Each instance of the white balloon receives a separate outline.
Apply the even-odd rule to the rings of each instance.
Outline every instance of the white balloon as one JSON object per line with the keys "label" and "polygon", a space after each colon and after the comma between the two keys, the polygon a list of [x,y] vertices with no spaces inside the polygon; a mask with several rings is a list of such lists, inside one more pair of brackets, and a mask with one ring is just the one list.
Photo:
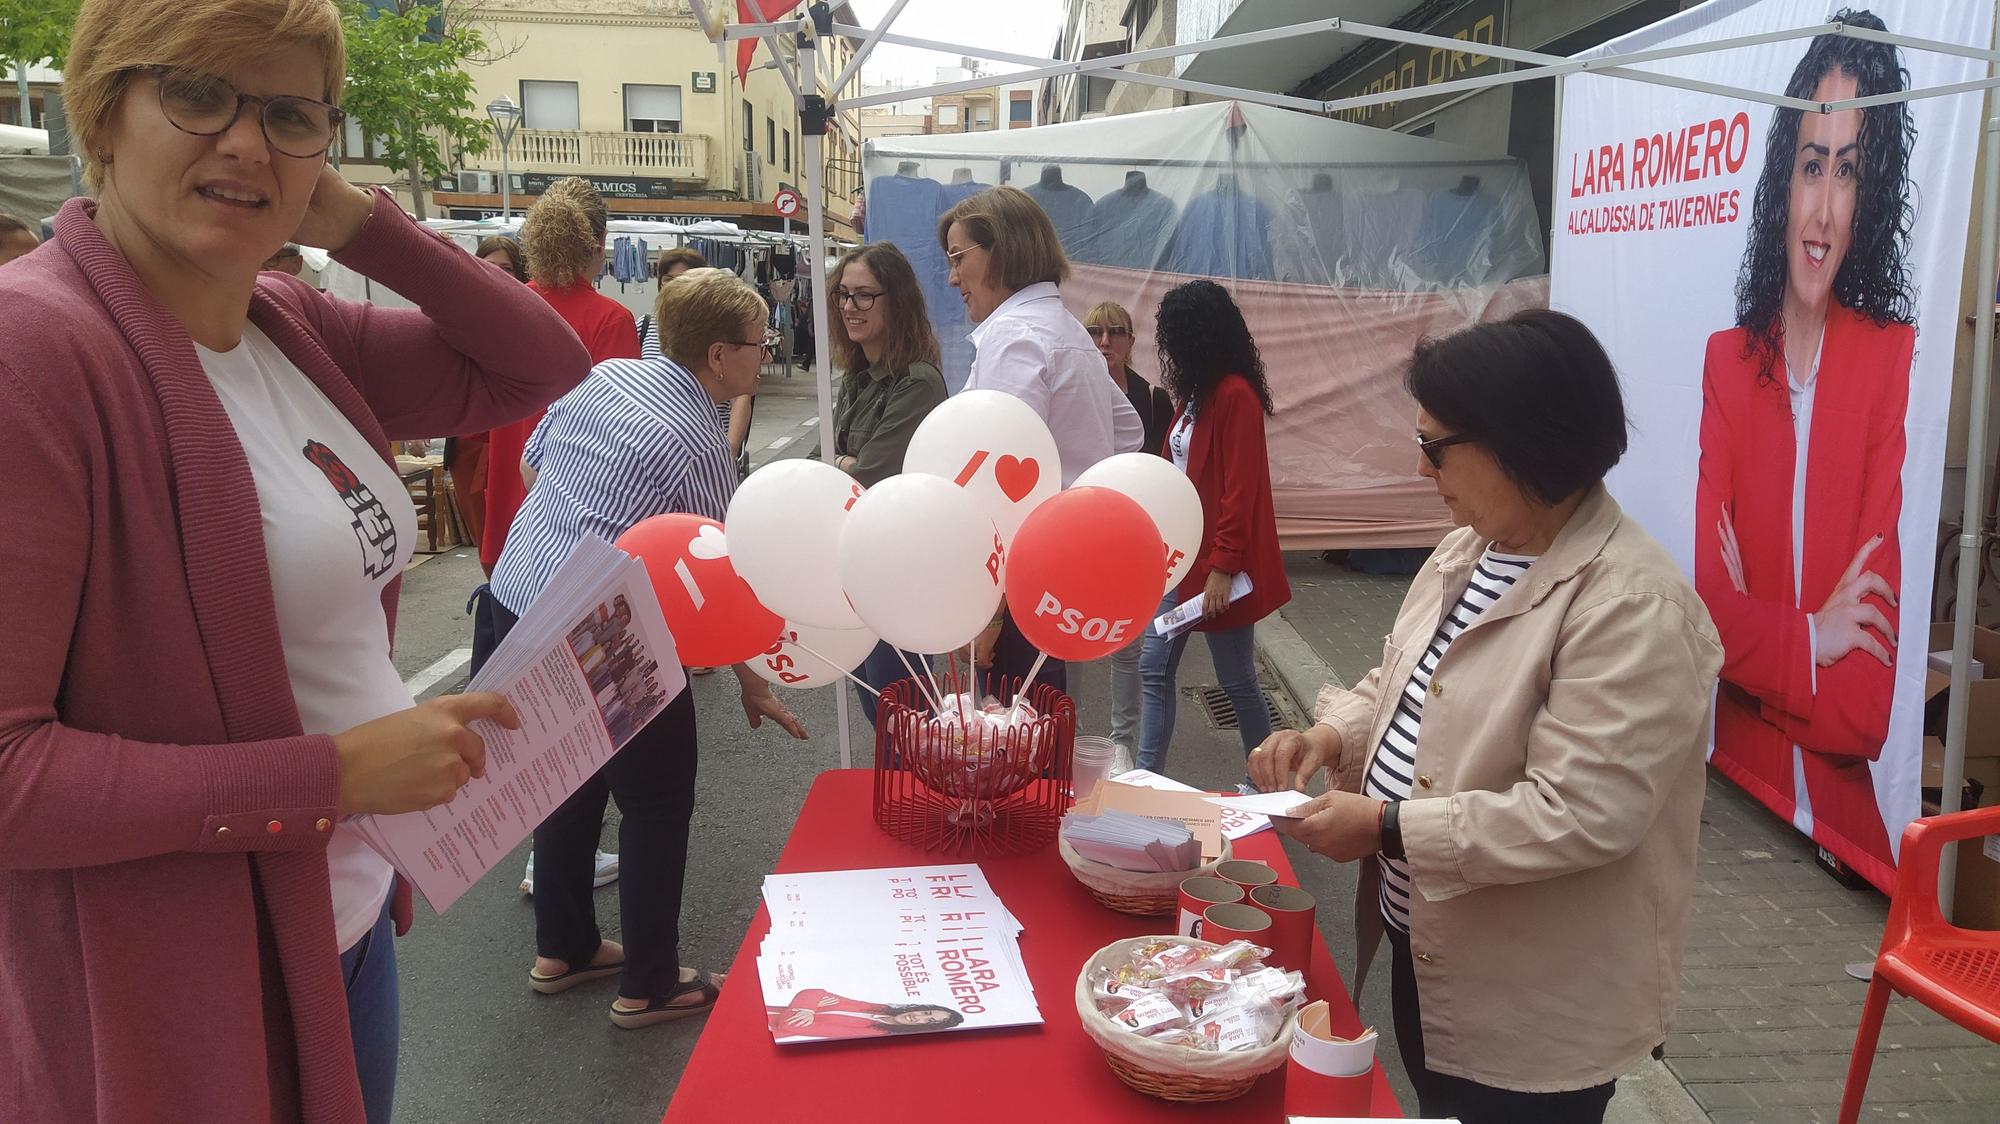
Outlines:
{"label": "white balloon", "polygon": [[838,683],[863,662],[879,643],[879,638],[867,628],[827,629],[787,621],[778,641],[767,651],[748,662],[757,675],[774,684],[804,689]]}
{"label": "white balloon", "polygon": [[884,480],[866,491],[849,514],[837,551],[837,570],[844,592],[864,624],[892,645],[910,652],[934,654],[961,648],[977,636],[993,616],[1001,600],[1004,550],[994,525],[951,481],[918,473],[907,473]]}
{"label": "white balloon", "polygon": [[1020,399],[1000,391],[979,389],[960,392],[934,409],[916,429],[905,452],[903,471],[941,477],[964,488],[993,522],[1005,544],[1011,544],[1015,532],[1029,513],[1062,488],[1062,472],[1057,447],[1045,421]]}
{"label": "white balloon", "polygon": [[1161,535],[1168,571],[1165,592],[1175,589],[1187,575],[1200,544],[1205,523],[1199,494],[1187,476],[1162,456],[1134,452],[1115,455],[1090,467],[1075,480],[1073,487],[1096,486],[1115,490],[1135,500],[1153,520]]}
{"label": "white balloon", "polygon": [[789,621],[822,628],[855,629],[863,623],[846,601],[837,573],[825,563],[836,552],[849,512],[863,493],[862,486],[838,468],[818,460],[796,459],[772,462],[749,475],[737,489],[729,506],[723,532],[733,565],[763,605]]}

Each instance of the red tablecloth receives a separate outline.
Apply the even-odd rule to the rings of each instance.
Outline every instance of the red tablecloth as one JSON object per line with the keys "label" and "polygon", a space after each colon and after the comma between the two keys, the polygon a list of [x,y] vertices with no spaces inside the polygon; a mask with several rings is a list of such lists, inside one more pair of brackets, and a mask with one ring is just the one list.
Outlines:
{"label": "red tablecloth", "polygon": [[[878,1124],[886,1118],[931,1118],[956,1122],[1169,1121],[1204,1119],[1283,1124],[1283,1068],[1263,1078],[1246,1097],[1214,1105],[1174,1104],[1138,1093],[1118,1080],[1079,1025],[1074,1003],[1075,978],[1091,954],[1118,939],[1159,931],[1171,923],[1106,910],[1073,878],[1052,846],[1022,857],[977,859],[992,886],[1025,928],[1019,944],[1045,1024],[1029,1027],[875,1040],[779,1046],[771,1039],[756,970],[757,948],[769,929],[768,912],[760,906],[664,1117],[669,1124],[753,1121],[801,1124]],[[925,852],[888,837],[872,821],[870,770],[831,770],[815,780],[776,867],[779,873],[964,862],[950,855]],[[1353,1035],[1363,1028],[1322,940],[1316,940],[1309,980],[1314,997],[1328,999],[1336,1032]],[[1236,856],[1268,862],[1287,885],[1296,882],[1276,835],[1267,831],[1236,842]],[[1374,1117],[1403,1117],[1378,1061],[1373,1073]]]}

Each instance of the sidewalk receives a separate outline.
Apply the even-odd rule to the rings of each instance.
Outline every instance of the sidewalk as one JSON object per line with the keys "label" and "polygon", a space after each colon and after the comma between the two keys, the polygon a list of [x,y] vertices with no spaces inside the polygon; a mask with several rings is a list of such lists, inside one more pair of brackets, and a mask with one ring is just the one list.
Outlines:
{"label": "sidewalk", "polygon": [[[1887,912],[1887,899],[1875,890],[1846,891],[1815,865],[1810,842],[1711,771],[1678,1015],[1664,1058],[1621,1080],[1610,1121],[1804,1122],[1834,1120],[1866,986],[1846,975],[1844,964],[1872,960]],[[1257,629],[1260,653],[1303,712],[1309,713],[1320,680],[1353,683],[1375,666],[1409,578],[1356,574],[1307,552],[1286,555],[1294,600]],[[1908,1000],[1891,1002],[1861,1119],[1990,1124],[2000,1118],[2000,1050]]]}

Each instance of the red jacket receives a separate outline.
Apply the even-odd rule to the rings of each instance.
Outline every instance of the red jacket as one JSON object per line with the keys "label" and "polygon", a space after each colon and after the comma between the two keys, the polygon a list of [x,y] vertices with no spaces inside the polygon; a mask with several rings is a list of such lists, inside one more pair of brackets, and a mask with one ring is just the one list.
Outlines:
{"label": "red jacket", "polygon": [[[331,737],[302,736],[271,594],[255,487],[239,442],[182,326],[160,306],[91,219],[92,202],[66,202],[51,242],[0,271],[0,515],[0,614],[7,636],[0,648],[0,1118],[37,1121],[264,1120],[272,1113],[317,1122],[359,1122],[363,1115],[343,996],[321,824],[334,817],[339,773]],[[247,315],[387,459],[390,441],[487,428],[534,410],[574,386],[588,371],[584,350],[542,303],[510,278],[419,227],[380,194],[370,219],[337,260],[412,299],[421,310],[390,310],[326,297],[291,277],[260,275]],[[398,584],[390,583],[383,600],[393,627]]]}
{"label": "red jacket", "polygon": [[[892,1033],[871,1018],[850,1017],[853,1015],[881,1015],[890,1012],[887,1005],[845,998],[821,989],[805,989],[795,994],[786,1008],[767,1007],[767,1017],[774,1035],[781,1037],[805,1037],[827,1039],[882,1037]],[[816,1019],[804,1028],[790,1025],[784,1020],[795,1010],[813,1011]],[[826,1017],[828,1012],[850,1012]]]}
{"label": "red jacket", "polygon": [[1253,591],[1218,617],[1195,626],[1200,631],[1225,631],[1253,624],[1289,602],[1290,593],[1277,536],[1262,406],[1252,385],[1240,375],[1228,375],[1213,390],[1209,401],[1196,417],[1189,442],[1187,474],[1201,498],[1204,521],[1203,536],[1195,560],[1177,592],[1180,602],[1201,594],[1211,571],[1249,573]]}
{"label": "red jacket", "polygon": [[[1811,418],[1801,581],[1795,596],[1791,540],[1796,439],[1782,360],[1770,380],[1760,380],[1758,362],[1744,355],[1744,329],[1711,335],[1706,352],[1695,526],[1695,583],[1725,644],[1713,761],[1726,774],[1790,819],[1796,807],[1791,745],[1800,746],[1816,837],[1878,885],[1888,886],[1893,863],[1870,772],[1887,736],[1896,672],[1862,650],[1852,651],[1827,667],[1814,668],[1807,616],[1821,607],[1862,546],[1877,534],[1885,537],[1866,565],[1900,590],[1900,478],[1905,452],[1904,422],[1915,335],[1910,325],[1878,325],[1836,304],[1827,319]],[[1737,537],[1747,595],[1737,593],[1724,565],[1717,519],[1727,510]],[[1897,608],[1870,597],[1892,623]]]}
{"label": "red jacket", "polygon": [[[641,354],[635,319],[623,305],[597,292],[591,282],[582,282],[565,289],[551,289],[531,281],[527,287],[541,296],[560,315],[582,341],[593,365],[615,358],[639,358]],[[490,431],[484,532],[479,543],[481,563],[490,568],[496,564],[503,549],[508,529],[527,493],[520,470],[526,443],[546,410],[538,410],[530,416]]]}

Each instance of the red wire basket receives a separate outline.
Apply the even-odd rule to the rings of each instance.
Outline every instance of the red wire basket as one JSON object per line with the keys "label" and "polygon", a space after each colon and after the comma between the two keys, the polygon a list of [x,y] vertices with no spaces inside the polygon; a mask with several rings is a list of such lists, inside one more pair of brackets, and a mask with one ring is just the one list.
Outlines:
{"label": "red wire basket", "polygon": [[[1026,702],[1036,713],[1035,719],[997,730],[983,728],[968,738],[962,725],[938,721],[914,680],[905,679],[886,688],[878,701],[873,810],[876,823],[891,836],[929,851],[996,855],[1019,854],[1046,846],[1055,838],[1062,816],[1070,805],[1071,761],[1075,724],[1074,701],[1046,683],[1027,687]],[[1011,707],[1018,686],[1011,685],[1000,702]]]}

